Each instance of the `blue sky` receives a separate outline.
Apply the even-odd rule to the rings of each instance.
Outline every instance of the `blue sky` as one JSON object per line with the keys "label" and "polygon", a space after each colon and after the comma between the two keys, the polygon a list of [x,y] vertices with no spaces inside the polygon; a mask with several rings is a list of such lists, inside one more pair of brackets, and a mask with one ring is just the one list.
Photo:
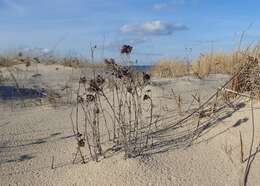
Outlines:
{"label": "blue sky", "polygon": [[21,48],[40,48],[52,50],[65,55],[76,54],[85,56],[89,56],[89,51],[90,45],[97,44],[96,57],[98,59],[105,57],[119,57],[118,52],[121,44],[127,44],[134,45],[133,60],[137,59],[143,64],[148,64],[162,57],[176,57],[183,58],[189,55],[196,57],[201,53],[210,51],[212,47],[214,51],[227,51],[233,49],[236,45],[242,32],[246,30],[246,34],[244,42],[244,46],[248,45],[252,42],[257,42],[260,38],[260,12],[259,14],[260,1],[256,0],[168,0],[89,0],[0,0],[0,47],[1,51],[6,51]]}

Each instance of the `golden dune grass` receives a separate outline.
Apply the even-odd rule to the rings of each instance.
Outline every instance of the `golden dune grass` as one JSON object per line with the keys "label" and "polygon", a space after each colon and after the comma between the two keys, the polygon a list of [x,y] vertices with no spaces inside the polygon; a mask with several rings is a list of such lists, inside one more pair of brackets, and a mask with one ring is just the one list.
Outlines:
{"label": "golden dune grass", "polygon": [[192,64],[192,69],[193,73],[198,75],[202,77],[211,74],[232,74],[247,60],[247,56],[237,52],[229,53],[217,52],[219,53],[208,54],[204,54],[200,55],[198,59]]}
{"label": "golden dune grass", "polygon": [[183,76],[188,74],[188,68],[184,61],[177,59],[170,59],[164,58],[155,63],[152,67],[151,71],[152,75],[156,77],[167,78],[171,78],[176,77]]}
{"label": "golden dune grass", "polygon": [[156,77],[167,78],[171,78],[175,77],[188,75],[189,70],[190,68],[190,75],[195,75],[200,77],[204,77],[210,74],[232,74],[247,60],[247,56],[241,53],[237,52],[226,53],[222,52],[217,52],[215,53],[209,53],[201,54],[192,64],[188,66],[188,65],[184,60],[174,59],[161,59],[154,64],[152,68],[152,75]]}

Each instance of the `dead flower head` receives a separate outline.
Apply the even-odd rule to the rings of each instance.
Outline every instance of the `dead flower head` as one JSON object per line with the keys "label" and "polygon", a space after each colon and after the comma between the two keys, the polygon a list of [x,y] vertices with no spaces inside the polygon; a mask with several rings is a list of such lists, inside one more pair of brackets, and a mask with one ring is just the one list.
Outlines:
{"label": "dead flower head", "polygon": [[95,99],[94,95],[90,94],[87,94],[86,97],[86,101],[89,102],[93,102]]}
{"label": "dead flower head", "polygon": [[146,82],[150,81],[151,78],[149,74],[145,73],[143,73],[143,81]]}
{"label": "dead flower head", "polygon": [[123,45],[121,48],[121,54],[124,54],[129,55],[132,51],[133,47],[129,45]]}
{"label": "dead flower head", "polygon": [[90,87],[88,89],[89,91],[94,92],[98,92],[102,90],[102,87],[100,87],[104,84],[105,80],[101,75],[98,75],[95,79],[91,79],[89,85]]}
{"label": "dead flower head", "polygon": [[122,70],[121,70],[123,75],[125,76],[129,76],[130,74],[128,67],[123,67]]}
{"label": "dead flower head", "polygon": [[100,75],[98,75],[96,79],[96,82],[100,87],[103,83],[104,85],[105,79]]}
{"label": "dead flower head", "polygon": [[133,92],[133,88],[130,86],[127,87],[127,92],[131,94]]}
{"label": "dead flower head", "polygon": [[77,135],[77,137],[82,137],[82,134],[78,132]]}
{"label": "dead flower head", "polygon": [[97,114],[101,113],[100,112],[100,109],[98,108],[97,108],[93,111]]}
{"label": "dead flower head", "polygon": [[80,78],[79,83],[84,84],[86,84],[87,80],[85,76],[84,76]]}
{"label": "dead flower head", "polygon": [[93,92],[99,92],[101,90],[99,86],[94,79],[91,79],[89,85],[88,91]]}
{"label": "dead flower head", "polygon": [[78,146],[80,147],[84,147],[85,146],[85,142],[84,139],[80,139],[78,142]]}
{"label": "dead flower head", "polygon": [[112,58],[108,58],[110,59],[106,59],[104,60],[105,64],[110,65],[112,66],[116,64],[114,59]]}
{"label": "dead flower head", "polygon": [[143,98],[144,101],[150,99],[151,99],[149,95],[145,94]]}
{"label": "dead flower head", "polygon": [[78,95],[77,99],[78,103],[83,103],[84,102],[84,98],[83,97]]}

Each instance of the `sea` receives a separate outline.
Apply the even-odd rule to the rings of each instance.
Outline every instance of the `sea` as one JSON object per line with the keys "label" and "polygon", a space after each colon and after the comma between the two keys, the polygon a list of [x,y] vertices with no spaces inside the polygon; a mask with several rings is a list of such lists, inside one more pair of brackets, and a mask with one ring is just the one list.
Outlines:
{"label": "sea", "polygon": [[150,71],[152,66],[150,65],[136,65],[132,66],[133,69],[140,72],[149,72]]}

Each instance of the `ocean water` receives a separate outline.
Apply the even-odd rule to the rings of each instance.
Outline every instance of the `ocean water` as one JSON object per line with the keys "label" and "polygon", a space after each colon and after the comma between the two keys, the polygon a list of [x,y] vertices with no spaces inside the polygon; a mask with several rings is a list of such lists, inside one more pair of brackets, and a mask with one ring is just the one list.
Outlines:
{"label": "ocean water", "polygon": [[152,66],[150,65],[135,65],[131,67],[133,68],[133,69],[137,71],[144,72],[149,72],[150,71]]}

